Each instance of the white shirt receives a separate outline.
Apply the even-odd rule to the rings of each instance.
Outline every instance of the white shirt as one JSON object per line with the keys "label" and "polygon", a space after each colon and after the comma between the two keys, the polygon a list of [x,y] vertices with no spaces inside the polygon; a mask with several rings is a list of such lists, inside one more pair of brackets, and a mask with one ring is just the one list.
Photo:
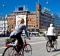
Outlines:
{"label": "white shirt", "polygon": [[49,27],[47,33],[47,35],[54,35],[55,36],[56,35],[56,31],[54,27]]}
{"label": "white shirt", "polygon": [[18,24],[20,25],[16,25],[14,30],[15,31],[11,32],[10,36],[16,35],[24,30],[27,37],[28,37],[28,32],[27,34],[26,26],[23,24]]}

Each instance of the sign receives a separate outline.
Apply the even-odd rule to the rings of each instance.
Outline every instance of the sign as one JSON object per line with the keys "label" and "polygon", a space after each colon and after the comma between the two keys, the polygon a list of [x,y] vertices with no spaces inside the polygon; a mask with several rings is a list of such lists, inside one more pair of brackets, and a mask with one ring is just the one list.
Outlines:
{"label": "sign", "polygon": [[26,25],[26,15],[17,15],[16,18],[16,25],[19,24],[19,22],[18,24],[19,20],[21,20],[23,17],[24,21],[24,25]]}
{"label": "sign", "polygon": [[44,12],[46,13],[50,13],[50,9],[44,7]]}

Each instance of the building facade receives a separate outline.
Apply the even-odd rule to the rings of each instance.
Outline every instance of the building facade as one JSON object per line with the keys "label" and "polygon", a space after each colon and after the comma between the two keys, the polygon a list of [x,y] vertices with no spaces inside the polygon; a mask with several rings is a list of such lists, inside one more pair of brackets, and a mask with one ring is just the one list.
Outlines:
{"label": "building facade", "polygon": [[15,28],[16,22],[15,17],[17,17],[13,14],[11,15],[7,15],[7,18],[6,18],[8,26],[7,27],[8,32],[14,31],[12,30]]}
{"label": "building facade", "polygon": [[[19,9],[15,9],[18,11],[15,11],[7,15],[7,19],[8,27],[8,31],[10,32],[15,28],[16,22],[16,16],[19,15],[26,15],[26,22],[27,24],[26,25],[28,30],[31,31],[33,29],[35,32],[37,28],[37,31],[40,27],[40,21],[39,23],[40,19],[40,14],[41,10],[40,9],[40,5],[38,4],[36,4],[36,9],[37,7],[36,11],[32,12],[30,12],[24,9],[25,10],[21,9],[22,7],[17,8]],[[24,6],[23,8],[25,8]]]}
{"label": "building facade", "polygon": [[56,28],[58,33],[60,34],[60,17],[56,14],[51,15],[53,16],[54,20],[54,25]]}
{"label": "building facade", "polygon": [[41,21],[40,19],[41,24],[40,22],[41,26],[40,25],[41,29],[46,29],[51,25],[49,24],[53,23],[53,19],[51,14],[46,13],[42,12],[41,15]]}
{"label": "building facade", "polygon": [[7,20],[3,17],[1,17],[0,20],[0,35],[3,34],[7,34]]}
{"label": "building facade", "polygon": [[54,26],[59,27],[60,25],[60,18],[57,14],[53,14],[54,22]]}
{"label": "building facade", "polygon": [[16,21],[16,16],[19,15],[26,15],[26,22],[27,30],[31,32],[39,32],[39,29],[43,29],[48,27],[51,22],[52,24],[53,20],[50,14],[42,12],[41,11],[41,5],[37,3],[36,4],[36,10],[32,12],[31,10],[31,12],[27,10],[26,10],[25,6],[23,7],[19,7],[13,12],[7,15],[8,31],[10,32],[13,31],[14,27],[15,29]]}

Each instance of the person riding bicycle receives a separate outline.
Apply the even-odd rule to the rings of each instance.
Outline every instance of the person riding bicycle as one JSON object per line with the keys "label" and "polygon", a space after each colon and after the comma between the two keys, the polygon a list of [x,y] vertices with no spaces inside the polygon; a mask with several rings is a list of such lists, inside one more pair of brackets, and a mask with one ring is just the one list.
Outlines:
{"label": "person riding bicycle", "polygon": [[[30,39],[27,32],[26,27],[24,24],[24,19],[22,17],[18,23],[20,23],[14,27],[16,28],[12,31],[14,32],[12,32],[11,31],[10,38],[16,38],[18,41],[18,47],[17,45],[18,49],[17,51],[19,52],[23,46],[23,39],[22,41],[21,35],[24,29],[26,35],[28,38],[29,39]],[[20,45],[20,46],[19,47],[19,45]]]}
{"label": "person riding bicycle", "polygon": [[53,40],[54,42],[57,38],[57,32],[55,27],[53,27],[53,24],[50,24],[50,27],[48,27],[47,35],[49,42],[50,40],[51,46],[52,47],[53,47],[52,42]]}

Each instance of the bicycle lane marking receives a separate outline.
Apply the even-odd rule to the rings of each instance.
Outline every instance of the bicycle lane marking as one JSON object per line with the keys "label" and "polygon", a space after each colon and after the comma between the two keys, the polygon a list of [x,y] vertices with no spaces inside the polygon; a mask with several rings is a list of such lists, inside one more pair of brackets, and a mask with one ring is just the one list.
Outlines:
{"label": "bicycle lane marking", "polygon": [[[43,43],[47,42],[47,40],[43,40],[45,41],[33,42],[28,44],[32,44]],[[57,40],[60,41],[60,39]]]}
{"label": "bicycle lane marking", "polygon": [[[36,42],[28,43],[33,45],[34,44],[43,43],[47,42],[46,39],[45,41]],[[5,47],[0,47],[0,49],[7,48]],[[60,40],[60,39],[58,40],[59,42]],[[2,55],[1,53],[0,55]]]}
{"label": "bicycle lane marking", "polygon": [[[28,44],[36,44],[41,43],[45,43],[47,41],[42,41],[38,42],[33,42]],[[7,47],[0,47],[0,49],[5,49]],[[0,56],[2,55],[1,53]]]}
{"label": "bicycle lane marking", "polygon": [[5,47],[0,47],[0,49],[7,48]]}
{"label": "bicycle lane marking", "polygon": [[[28,44],[32,44],[33,46],[33,44],[44,43],[48,41],[42,41],[38,42],[33,42]],[[7,48],[5,47],[0,47],[0,49]],[[1,53],[0,56],[2,55]],[[59,39],[58,41],[60,41]]]}
{"label": "bicycle lane marking", "polygon": [[[28,43],[30,44],[34,44],[43,43],[47,42],[45,39],[44,41],[34,42]],[[0,49],[7,48],[5,47],[0,47]],[[60,41],[60,39],[57,40]]]}
{"label": "bicycle lane marking", "polygon": [[28,44],[33,44],[44,43],[48,41],[39,41],[41,42],[36,42],[30,43]]}
{"label": "bicycle lane marking", "polygon": [[[47,41],[41,41],[39,42],[34,42],[28,44],[32,44],[43,43]],[[7,48],[5,47],[0,47],[0,49]]]}

